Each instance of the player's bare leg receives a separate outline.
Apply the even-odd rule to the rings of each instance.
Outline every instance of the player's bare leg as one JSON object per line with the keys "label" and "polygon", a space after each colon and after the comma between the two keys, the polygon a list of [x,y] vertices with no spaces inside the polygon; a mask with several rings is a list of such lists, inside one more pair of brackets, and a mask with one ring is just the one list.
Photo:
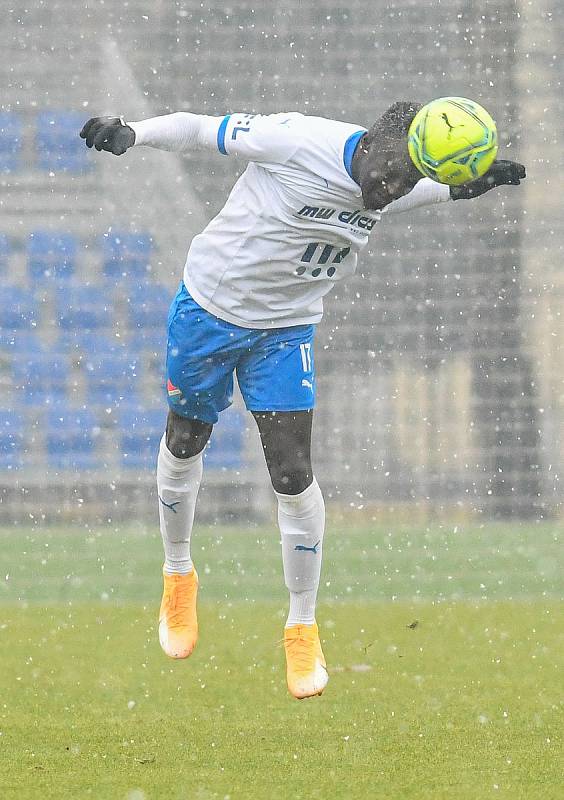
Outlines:
{"label": "player's bare leg", "polygon": [[313,475],[311,464],[311,441],[312,411],[254,413],[271,479],[278,501],[278,519],[281,536],[285,582],[290,594],[290,605],[284,633],[284,642],[287,665],[287,680],[290,693],[299,699],[321,694],[327,683],[328,676],[315,619],[315,606],[320,576],[325,518],[324,502],[320,489]]}
{"label": "player's bare leg", "polygon": [[198,629],[196,608],[198,577],[190,556],[190,540],[198,491],[202,475],[202,452],[212,430],[212,425],[196,420],[188,420],[169,411],[166,433],[160,444],[157,468],[160,528],[165,552],[165,561],[163,571],[164,588],[159,617],[159,640],[164,652],[172,658],[186,658],[192,653],[197,641]]}

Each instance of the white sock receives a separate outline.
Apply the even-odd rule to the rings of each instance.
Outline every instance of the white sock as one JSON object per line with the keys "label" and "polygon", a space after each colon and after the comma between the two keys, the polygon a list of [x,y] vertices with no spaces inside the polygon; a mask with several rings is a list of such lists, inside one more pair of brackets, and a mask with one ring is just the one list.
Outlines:
{"label": "white sock", "polygon": [[297,624],[315,624],[315,606],[320,577],[325,519],[325,508],[322,494],[315,477],[312,484],[298,495],[288,495],[275,492],[278,500],[278,521],[281,535],[283,563],[285,582],[290,594],[290,606],[286,627]]}
{"label": "white sock", "polygon": [[202,453],[189,458],[177,458],[167,448],[165,435],[160,444],[157,465],[157,485],[158,489],[160,529],[164,547],[165,557],[164,570],[166,574],[178,573],[183,574],[191,572],[193,568],[190,553],[190,540],[193,524],[197,496],[203,472],[203,462]]}

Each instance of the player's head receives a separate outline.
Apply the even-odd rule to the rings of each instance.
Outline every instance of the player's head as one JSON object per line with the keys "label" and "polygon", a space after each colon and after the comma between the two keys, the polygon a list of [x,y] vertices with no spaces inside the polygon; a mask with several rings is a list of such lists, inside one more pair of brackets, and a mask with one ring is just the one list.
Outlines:
{"label": "player's head", "polygon": [[378,209],[409,192],[421,177],[409,155],[407,145],[408,131],[412,121],[422,104],[409,101],[398,101],[388,108],[370,128],[361,141],[362,156],[358,170],[358,180],[361,187],[365,208]]}

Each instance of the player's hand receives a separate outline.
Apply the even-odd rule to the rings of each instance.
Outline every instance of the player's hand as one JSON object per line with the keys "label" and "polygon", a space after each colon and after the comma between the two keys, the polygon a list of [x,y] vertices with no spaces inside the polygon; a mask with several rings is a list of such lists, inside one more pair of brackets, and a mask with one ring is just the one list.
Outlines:
{"label": "player's hand", "polygon": [[135,143],[135,131],[119,117],[104,116],[106,117],[95,117],[88,120],[80,132],[80,137],[86,140],[86,146],[89,148],[95,147],[98,151],[104,150],[112,153],[115,155],[121,155],[127,151]]}
{"label": "player's hand", "polygon": [[508,185],[519,185],[522,179],[526,178],[526,168],[521,164],[507,160],[496,160],[485,174],[481,177],[470,183],[459,186],[450,186],[450,195],[453,200],[462,199],[468,199],[479,196],[497,186]]}

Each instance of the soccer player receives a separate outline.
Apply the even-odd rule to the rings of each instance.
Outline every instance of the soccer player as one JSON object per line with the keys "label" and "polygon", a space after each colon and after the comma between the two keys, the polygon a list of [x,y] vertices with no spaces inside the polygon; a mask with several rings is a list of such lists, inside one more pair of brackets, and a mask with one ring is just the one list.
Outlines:
{"label": "soccer player", "polygon": [[202,475],[202,452],[221,411],[231,405],[234,371],[247,408],[255,418],[277,502],[285,583],[289,591],[289,611],[284,633],[288,689],[296,699],[322,694],[328,678],[314,613],[320,576],[325,515],[323,495],[312,471],[310,445],[315,392],[314,332],[322,316],[322,299],[337,281],[354,274],[358,253],[382,217],[428,204],[478,196],[497,185],[518,184],[525,175],[524,167],[511,161],[496,160],[486,175],[465,186],[451,187],[422,178],[407,154],[407,131],[420,104],[397,101],[368,130],[359,125],[295,113],[264,115],[233,113],[218,117],[180,112],[128,124],[118,117],[91,118],[79,133],[88,146],[122,156],[131,147],[147,146],[180,153],[201,149],[245,159],[249,164],[234,186],[223,209],[191,243],[181,284],[169,313],[166,369],[169,413],[158,456],[157,478],[161,532],[164,546],[164,592],[160,611],[159,636],[162,648],[172,659],[190,656],[198,636],[196,605],[198,577],[189,552],[196,501]]}

